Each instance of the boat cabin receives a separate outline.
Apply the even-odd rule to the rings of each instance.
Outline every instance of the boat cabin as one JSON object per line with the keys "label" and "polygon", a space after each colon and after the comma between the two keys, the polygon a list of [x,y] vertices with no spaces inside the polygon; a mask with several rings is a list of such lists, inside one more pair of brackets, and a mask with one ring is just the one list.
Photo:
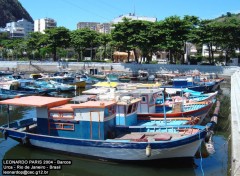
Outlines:
{"label": "boat cabin", "polygon": [[132,96],[136,98],[140,98],[141,100],[137,110],[138,115],[139,114],[144,113],[142,114],[151,113],[155,113],[155,103],[157,98],[162,95],[162,90],[158,89],[138,89],[130,91],[126,94],[131,94]]}
{"label": "boat cabin", "polygon": [[49,128],[39,128],[42,130],[38,133],[53,135],[53,136],[70,137],[85,139],[95,139],[102,140],[107,138],[109,133],[115,126],[116,105],[116,101],[86,101],[88,102],[77,104],[66,104],[48,109],[48,118],[42,119],[41,126]]}
{"label": "boat cabin", "polygon": [[45,97],[39,96],[27,96],[29,97],[24,97],[7,100],[0,102],[3,104],[13,105],[28,106],[36,107],[37,127],[36,133],[38,134],[54,136],[61,137],[68,137],[82,139],[86,139],[103,140],[110,137],[112,135],[116,125],[115,116],[116,118],[116,101],[88,101],[84,103],[76,104],[67,104],[72,99],[68,98]]}
{"label": "boat cabin", "polygon": [[137,110],[139,106],[139,104],[141,100],[140,98],[135,98],[131,96],[122,96],[124,97],[120,97],[117,103],[116,112],[116,125],[130,126],[138,124],[137,123]]}

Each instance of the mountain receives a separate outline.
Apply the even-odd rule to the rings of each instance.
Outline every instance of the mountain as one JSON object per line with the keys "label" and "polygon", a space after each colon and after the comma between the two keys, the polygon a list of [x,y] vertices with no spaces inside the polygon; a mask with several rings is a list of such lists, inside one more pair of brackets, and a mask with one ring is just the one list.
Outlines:
{"label": "mountain", "polygon": [[6,25],[6,23],[15,21],[15,22],[23,18],[31,22],[33,22],[33,20],[32,18],[26,10],[22,7],[21,3],[17,0],[0,0],[0,27],[5,27]]}

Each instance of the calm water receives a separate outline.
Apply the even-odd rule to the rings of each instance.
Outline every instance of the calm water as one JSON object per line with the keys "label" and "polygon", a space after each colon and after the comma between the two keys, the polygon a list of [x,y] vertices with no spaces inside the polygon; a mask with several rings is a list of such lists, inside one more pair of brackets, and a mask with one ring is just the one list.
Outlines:
{"label": "calm water", "polygon": [[[200,175],[223,176],[228,175],[228,142],[229,131],[228,127],[224,128],[217,128],[217,129],[213,138],[214,141],[215,153],[211,155],[208,155],[204,147],[197,153],[195,158],[191,160],[183,159],[176,163],[171,162],[169,163],[157,162],[146,165],[122,164],[101,162],[101,161],[90,160],[72,156],[52,152],[48,151],[43,151],[39,149],[26,147],[19,144],[11,139],[4,140],[4,138],[0,135],[0,159],[54,159],[71,160],[73,165],[63,165],[62,170],[56,171],[50,171],[49,175],[72,176],[76,175],[97,176],[119,176],[147,176],[157,176],[161,175],[168,176],[182,176]],[[11,112],[12,120],[31,117],[35,115],[35,109],[30,108],[15,107]],[[6,123],[6,111],[3,106],[0,110],[0,124]],[[81,94],[81,90],[72,94],[62,94],[63,97],[67,97]],[[228,124],[226,121],[220,124]],[[2,170],[2,162],[0,168]]]}

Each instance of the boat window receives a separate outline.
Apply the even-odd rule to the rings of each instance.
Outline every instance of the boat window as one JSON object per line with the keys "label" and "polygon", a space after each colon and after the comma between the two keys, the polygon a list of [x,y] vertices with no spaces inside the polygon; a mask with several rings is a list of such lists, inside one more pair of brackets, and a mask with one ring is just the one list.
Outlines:
{"label": "boat window", "polygon": [[116,106],[114,105],[115,106],[110,106],[108,109],[108,115],[110,116],[116,113]]}
{"label": "boat window", "polygon": [[74,124],[68,123],[58,123],[52,122],[54,123],[50,123],[50,129],[55,130],[72,130],[70,131],[74,130]]}
{"label": "boat window", "polygon": [[132,112],[135,112],[137,109],[137,103],[134,103],[133,105]]}
{"label": "boat window", "polygon": [[150,104],[154,104],[154,97],[152,95],[150,98]]}
{"label": "boat window", "polygon": [[125,114],[125,106],[118,106],[117,109],[116,109],[118,114]]}
{"label": "boat window", "polygon": [[128,109],[127,110],[127,114],[133,113],[132,112],[133,104],[131,104],[127,107]]}
{"label": "boat window", "polygon": [[143,103],[147,103],[147,96],[142,96],[142,98],[141,102]]}
{"label": "boat window", "polygon": [[72,113],[55,113],[51,112],[49,115],[49,118],[56,119],[74,119],[74,114]]}

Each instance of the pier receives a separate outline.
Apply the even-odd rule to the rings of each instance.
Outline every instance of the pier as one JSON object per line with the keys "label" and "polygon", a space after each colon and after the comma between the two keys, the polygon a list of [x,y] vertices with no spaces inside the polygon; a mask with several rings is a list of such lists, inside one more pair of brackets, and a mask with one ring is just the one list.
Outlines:
{"label": "pier", "polygon": [[238,71],[236,71],[231,77],[231,125],[232,145],[232,154],[231,167],[232,165],[231,171],[232,171],[231,175],[234,176],[240,176],[240,148],[239,150],[240,142],[240,70]]}

